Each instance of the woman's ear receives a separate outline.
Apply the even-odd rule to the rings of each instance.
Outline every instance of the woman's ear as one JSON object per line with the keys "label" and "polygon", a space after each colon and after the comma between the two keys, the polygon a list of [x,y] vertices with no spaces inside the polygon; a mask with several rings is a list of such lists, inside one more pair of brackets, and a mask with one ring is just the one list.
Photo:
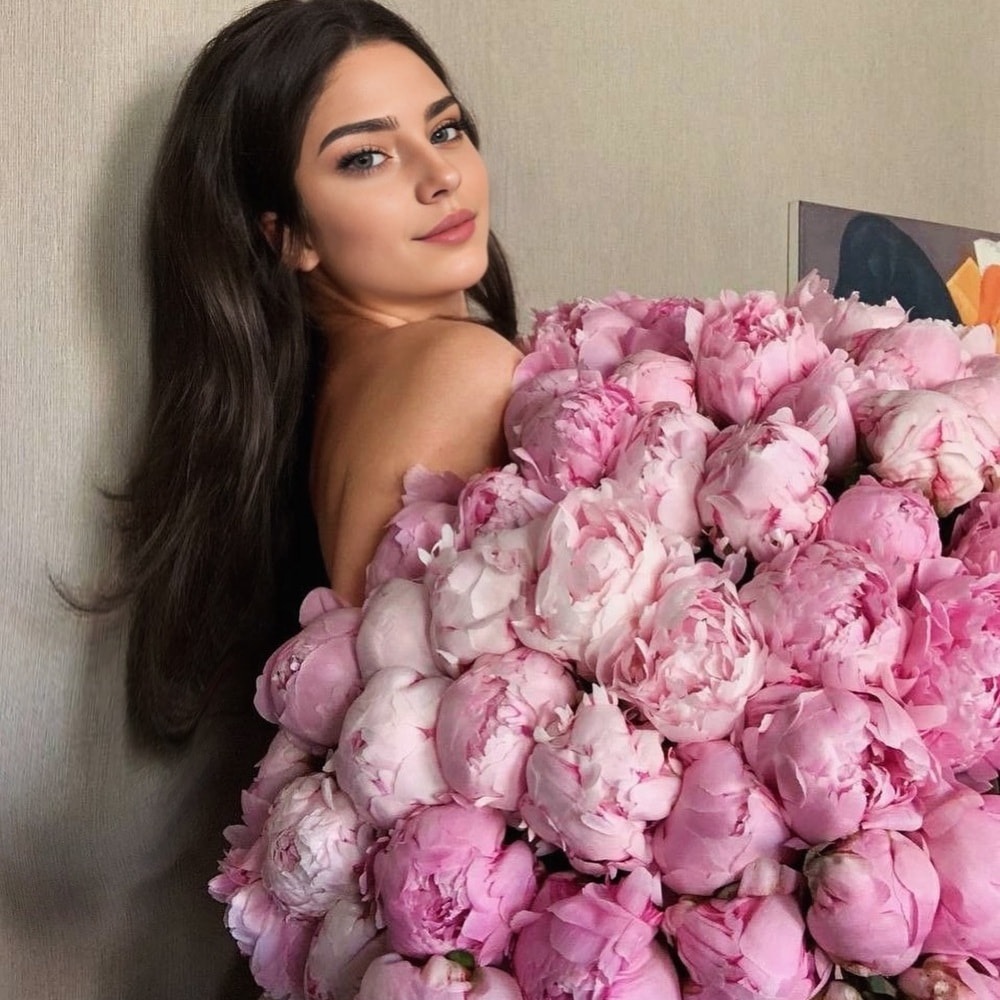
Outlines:
{"label": "woman's ear", "polygon": [[319,263],[319,256],[312,247],[307,236],[298,241],[292,236],[287,226],[280,223],[276,213],[268,211],[260,216],[260,227],[266,239],[273,249],[280,254],[285,264],[293,269],[305,272],[313,270]]}

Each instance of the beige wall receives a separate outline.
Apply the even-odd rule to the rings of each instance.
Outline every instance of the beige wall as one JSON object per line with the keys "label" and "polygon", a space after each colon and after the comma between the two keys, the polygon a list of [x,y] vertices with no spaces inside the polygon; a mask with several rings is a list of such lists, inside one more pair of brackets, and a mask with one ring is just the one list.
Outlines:
{"label": "beige wall", "polygon": [[[95,486],[116,482],[141,404],[144,316],[136,261],[141,194],[171,91],[195,47],[242,6],[230,0],[87,0],[4,0],[2,53],[4,290],[0,302],[0,455],[2,459],[0,690],[3,760],[0,799],[0,971],[0,997],[202,997],[232,949],[219,929],[220,911],[200,890],[236,801],[207,802],[201,790],[221,776],[208,760],[240,759],[229,747],[243,723],[218,724],[197,751],[173,762],[136,759],[122,739],[120,634],[113,624],[100,630],[65,615],[47,583],[47,570],[85,583],[107,557]],[[995,69],[1000,59],[995,0],[843,0],[822,4],[761,0],[395,0],[436,44],[481,121],[495,188],[495,223],[513,258],[524,308],[621,288],[648,295],[715,293],[720,287],[781,287],[786,279],[787,203],[800,198],[1000,230],[1000,129],[996,128]]]}
{"label": "beige wall", "polygon": [[801,199],[989,228],[1000,224],[1000,186],[995,181],[1000,146],[994,74],[1000,52],[1000,4],[952,0],[834,0],[825,3],[763,0],[507,0],[494,6],[484,0],[456,4],[398,0],[397,8],[415,17],[437,43],[483,121],[496,188],[498,225],[512,247],[525,305],[541,306],[560,296],[598,294],[619,287],[645,294],[712,294],[722,287],[783,287],[786,277],[787,205]]}

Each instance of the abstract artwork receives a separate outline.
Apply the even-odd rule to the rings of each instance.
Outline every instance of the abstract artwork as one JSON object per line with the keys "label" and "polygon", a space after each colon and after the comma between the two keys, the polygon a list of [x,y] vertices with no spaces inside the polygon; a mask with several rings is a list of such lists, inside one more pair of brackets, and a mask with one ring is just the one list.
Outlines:
{"label": "abstract artwork", "polygon": [[814,269],[830,282],[831,291],[840,298],[856,292],[862,301],[879,305],[894,296],[913,318],[934,318],[967,325],[990,323],[1000,336],[1000,237],[998,233],[800,201],[792,206],[790,267],[792,284]]}

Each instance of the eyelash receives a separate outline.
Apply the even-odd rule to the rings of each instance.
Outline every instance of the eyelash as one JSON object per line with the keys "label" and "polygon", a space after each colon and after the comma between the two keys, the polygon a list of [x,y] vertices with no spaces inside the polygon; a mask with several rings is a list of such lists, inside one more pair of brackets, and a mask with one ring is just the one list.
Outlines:
{"label": "eyelash", "polygon": [[[461,135],[468,133],[470,126],[469,121],[463,117],[442,123],[435,131],[432,136],[446,129],[454,129]],[[456,139],[460,136],[455,136]]]}
{"label": "eyelash", "polygon": [[[369,166],[359,166],[357,162],[363,158],[375,155],[386,155],[383,150],[373,147],[365,147],[342,157],[338,162],[338,170],[357,175],[367,175],[379,169],[382,164],[377,164]],[[462,136],[468,133],[470,126],[468,120],[463,117],[445,122],[438,126],[431,135],[432,142],[434,137],[445,130],[454,129],[458,134],[450,139],[444,139],[437,144],[456,141]]]}

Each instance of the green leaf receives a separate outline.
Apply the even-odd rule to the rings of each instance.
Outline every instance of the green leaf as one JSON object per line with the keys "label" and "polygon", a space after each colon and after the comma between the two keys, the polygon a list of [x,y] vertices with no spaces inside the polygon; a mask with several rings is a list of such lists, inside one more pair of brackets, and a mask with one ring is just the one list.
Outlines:
{"label": "green leaf", "polygon": [[473,955],[469,952],[465,950],[454,950],[445,954],[445,958],[461,966],[471,972],[475,970],[475,960]]}
{"label": "green leaf", "polygon": [[843,980],[854,987],[861,995],[864,1000],[882,1000],[886,997],[895,998],[899,996],[897,989],[888,979],[875,975],[868,977],[842,970]]}
{"label": "green leaf", "polygon": [[874,976],[869,979],[869,987],[874,995],[879,996],[897,997],[897,992],[894,986],[885,978],[878,976]]}

